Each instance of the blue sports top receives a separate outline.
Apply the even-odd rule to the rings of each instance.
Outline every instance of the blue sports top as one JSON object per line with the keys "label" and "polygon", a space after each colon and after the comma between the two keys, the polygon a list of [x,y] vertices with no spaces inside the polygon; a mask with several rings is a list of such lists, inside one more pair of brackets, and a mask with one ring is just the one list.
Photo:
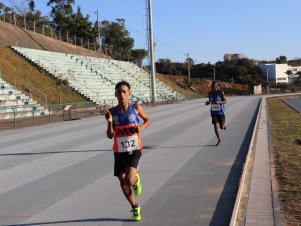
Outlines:
{"label": "blue sports top", "polygon": [[134,108],[134,104],[129,104],[128,109],[128,111],[124,113],[119,113],[118,108],[117,106],[116,106],[112,108],[113,126],[128,125],[135,125],[139,124],[139,118]]}
{"label": "blue sports top", "polygon": [[[224,104],[211,104],[211,115],[224,115],[225,111]],[[209,100],[211,103],[214,102],[219,101],[217,102],[222,101],[224,101],[224,98],[221,91],[217,90],[219,91],[213,92],[209,92]]]}
{"label": "blue sports top", "polygon": [[120,113],[118,112],[118,108],[117,106],[112,108],[113,126],[114,136],[114,140],[113,149],[114,153],[128,152],[132,152],[136,150],[142,151],[142,145],[139,132],[136,127],[139,125],[139,119],[138,115],[135,110],[134,104],[130,104],[128,107],[128,111],[124,113]]}

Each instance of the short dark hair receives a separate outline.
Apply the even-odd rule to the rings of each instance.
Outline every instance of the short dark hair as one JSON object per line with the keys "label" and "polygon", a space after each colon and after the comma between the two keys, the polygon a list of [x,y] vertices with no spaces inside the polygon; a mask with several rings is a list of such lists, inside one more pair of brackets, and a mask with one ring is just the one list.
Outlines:
{"label": "short dark hair", "polygon": [[213,80],[211,84],[211,87],[216,85],[217,84],[219,83],[215,80]]}
{"label": "short dark hair", "polygon": [[131,89],[131,85],[126,81],[125,80],[118,82],[115,86],[115,91],[120,87],[123,85],[127,86],[130,91]]}

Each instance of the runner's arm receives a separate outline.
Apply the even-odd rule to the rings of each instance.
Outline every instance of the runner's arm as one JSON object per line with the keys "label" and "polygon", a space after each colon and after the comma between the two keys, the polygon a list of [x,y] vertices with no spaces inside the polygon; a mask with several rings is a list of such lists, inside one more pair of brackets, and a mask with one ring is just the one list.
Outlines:
{"label": "runner's arm", "polygon": [[111,139],[112,139],[114,134],[113,129],[112,120],[113,122],[112,115],[110,109],[108,110],[107,111],[105,115],[105,117],[107,121],[107,129],[106,133],[108,138]]}
{"label": "runner's arm", "polygon": [[138,126],[138,131],[142,131],[143,130],[149,126],[151,122],[151,120],[146,113],[143,108],[140,104],[136,103],[135,105],[135,109],[137,113],[143,120],[143,124],[139,125]]}
{"label": "runner's arm", "polygon": [[210,97],[210,93],[208,93],[208,101],[205,102],[206,106],[207,105],[211,104]]}
{"label": "runner's arm", "polygon": [[220,104],[226,104],[227,102],[226,97],[223,91],[221,92],[221,96],[222,102],[221,100]]}

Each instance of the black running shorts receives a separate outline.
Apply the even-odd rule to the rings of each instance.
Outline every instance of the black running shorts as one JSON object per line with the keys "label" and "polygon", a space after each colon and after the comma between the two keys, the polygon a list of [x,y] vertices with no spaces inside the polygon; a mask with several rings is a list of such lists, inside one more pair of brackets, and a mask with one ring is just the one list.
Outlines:
{"label": "black running shorts", "polygon": [[126,169],[129,167],[133,167],[137,169],[138,169],[139,162],[142,155],[141,151],[137,150],[131,153],[127,152],[121,153],[114,153],[114,161],[115,159],[114,166],[114,176],[118,176],[124,174],[122,173],[126,173]]}
{"label": "black running shorts", "polygon": [[212,119],[212,124],[220,123],[219,124],[221,128],[222,128],[225,123],[225,115],[211,115]]}

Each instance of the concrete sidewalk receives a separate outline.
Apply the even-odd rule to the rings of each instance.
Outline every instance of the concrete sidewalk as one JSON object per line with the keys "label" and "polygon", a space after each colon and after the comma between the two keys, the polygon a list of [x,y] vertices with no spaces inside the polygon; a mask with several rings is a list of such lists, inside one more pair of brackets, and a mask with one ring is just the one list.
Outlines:
{"label": "concrete sidewalk", "polygon": [[[270,142],[267,107],[266,104],[266,97],[263,97],[260,105],[253,136],[250,145],[248,157],[246,158],[246,162],[236,202],[231,221],[231,226],[237,225],[241,225],[242,219],[238,219],[239,208],[246,208],[245,213],[245,217],[243,225],[248,226],[263,225],[268,226],[279,225],[283,225],[283,219],[280,212],[280,208],[277,191],[278,189],[273,167],[273,159]],[[243,201],[248,203],[244,206],[242,203],[242,193],[248,191],[248,199]],[[247,174],[251,175],[249,181],[247,181]]]}
{"label": "concrete sidewalk", "polygon": [[254,225],[276,225],[274,217],[273,199],[271,169],[271,162],[269,150],[268,131],[268,122],[266,104],[266,100],[267,99],[263,98],[261,108],[259,114],[259,120],[257,125],[257,137],[255,147],[255,155],[250,188],[249,195],[245,225],[249,226]]}

